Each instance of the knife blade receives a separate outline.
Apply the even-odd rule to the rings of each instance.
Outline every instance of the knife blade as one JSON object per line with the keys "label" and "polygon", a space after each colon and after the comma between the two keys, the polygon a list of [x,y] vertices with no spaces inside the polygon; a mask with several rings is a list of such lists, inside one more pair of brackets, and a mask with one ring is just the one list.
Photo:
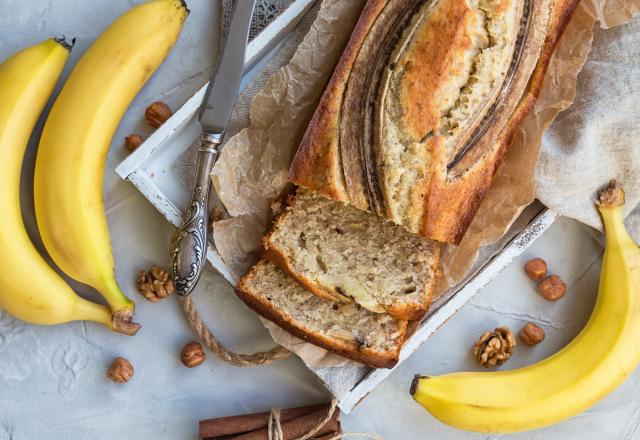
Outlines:
{"label": "knife blade", "polygon": [[200,120],[203,127],[203,131],[215,134],[223,134],[231,115],[239,89],[244,69],[245,56],[251,20],[255,3],[255,0],[236,0],[234,9],[224,50],[219,64],[219,68],[214,76],[200,112]]}
{"label": "knife blade", "polygon": [[200,145],[197,156],[196,175],[190,201],[184,214],[181,226],[174,236],[172,243],[172,273],[176,292],[183,297],[190,295],[200,278],[206,260],[208,228],[208,206],[211,171],[219,154],[219,147],[224,137],[224,133],[234,107],[243,73],[246,49],[251,21],[256,0],[236,0],[228,33],[217,70],[210,81],[210,85],[200,110],[200,119],[203,129]]}

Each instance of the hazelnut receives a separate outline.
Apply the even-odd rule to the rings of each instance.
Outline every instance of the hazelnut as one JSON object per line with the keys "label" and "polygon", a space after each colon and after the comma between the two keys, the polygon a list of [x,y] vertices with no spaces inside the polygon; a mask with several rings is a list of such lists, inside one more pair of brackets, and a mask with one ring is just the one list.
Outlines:
{"label": "hazelnut", "polygon": [[107,376],[113,381],[117,383],[125,383],[130,380],[134,373],[134,369],[132,365],[128,360],[124,358],[118,357],[112,363],[107,372]]}
{"label": "hazelnut", "polygon": [[535,281],[539,281],[543,279],[547,274],[547,267],[546,263],[543,259],[539,258],[535,258],[526,262],[524,269],[525,273],[531,280]]}
{"label": "hazelnut", "polygon": [[144,140],[140,135],[136,134],[131,134],[125,138],[125,148],[128,152],[132,152],[136,150],[144,141]]}
{"label": "hazelnut", "polygon": [[201,365],[205,360],[206,356],[200,343],[194,341],[185,345],[181,353],[181,361],[186,367],[191,368]]}
{"label": "hazelnut", "polygon": [[161,126],[165,121],[171,117],[172,112],[169,106],[163,102],[158,101],[151,104],[145,111],[145,118],[149,124],[153,127],[157,128]]}
{"label": "hazelnut", "polygon": [[561,299],[565,295],[566,291],[566,285],[558,275],[552,275],[545,278],[538,284],[537,289],[538,293],[548,301],[555,301]]}
{"label": "hazelnut", "polygon": [[525,344],[529,346],[533,346],[544,340],[545,336],[544,330],[539,326],[534,323],[529,322],[520,330],[519,334],[521,341]]}

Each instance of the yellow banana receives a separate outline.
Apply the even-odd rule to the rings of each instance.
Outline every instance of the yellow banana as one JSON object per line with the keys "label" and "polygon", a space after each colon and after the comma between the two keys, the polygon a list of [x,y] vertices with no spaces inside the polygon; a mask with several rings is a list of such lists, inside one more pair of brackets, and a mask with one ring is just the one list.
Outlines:
{"label": "yellow banana", "polygon": [[597,299],[593,313],[585,327],[577,337],[563,349],[545,360],[527,367],[510,371],[471,373],[456,373],[432,377],[416,377],[411,388],[414,399],[440,420],[456,428],[479,432],[505,433],[532,429],[550,425],[577,414],[592,406],[625,380],[640,362],[640,250],[626,231],[623,223],[622,208],[625,193],[612,181],[600,194],[598,200],[599,209],[605,225],[606,244]]}
{"label": "yellow banana", "polygon": [[94,288],[102,294],[112,309],[115,326],[137,329],[138,325],[132,322],[134,305],[121,291],[116,281],[108,228],[102,200],[102,183],[106,158],[112,138],[126,110],[138,92],[166,57],[176,41],[188,12],[182,0],[153,0],[134,7],[115,21],[93,44],[75,66],[53,107],[45,124],[36,160],[34,194],[37,222],[45,247],[56,264],[71,277]]}
{"label": "yellow banana", "polygon": [[111,315],[109,309],[78,297],[59,275],[49,266],[33,246],[24,227],[20,205],[20,178],[24,152],[33,129],[53,90],[68,57],[69,48],[63,40],[48,40],[39,44],[16,53],[0,65],[0,212],[0,242],[2,246],[0,257],[0,308],[17,318],[35,324],[57,324],[75,320],[90,320],[111,326]]}

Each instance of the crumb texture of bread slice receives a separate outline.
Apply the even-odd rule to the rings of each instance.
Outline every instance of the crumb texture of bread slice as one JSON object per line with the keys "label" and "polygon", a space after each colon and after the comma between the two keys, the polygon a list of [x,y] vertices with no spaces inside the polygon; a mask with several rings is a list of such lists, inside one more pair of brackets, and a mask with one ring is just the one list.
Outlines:
{"label": "crumb texture of bread slice", "polygon": [[439,256],[439,243],[411,233],[404,228],[370,213],[347,204],[329,199],[314,191],[299,189],[284,213],[276,221],[272,230],[262,239],[267,255],[307,288],[316,294],[338,300],[355,301],[368,310],[378,313],[388,313],[400,319],[416,319],[423,315],[429,307]]}
{"label": "crumb texture of bread slice", "polygon": [[236,291],[239,297],[258,313],[298,337],[340,355],[373,367],[389,368],[396,364],[406,331],[407,322],[385,314],[373,313],[354,303],[341,303],[329,301],[307,291],[276,265],[266,260],[261,260],[241,278]]}

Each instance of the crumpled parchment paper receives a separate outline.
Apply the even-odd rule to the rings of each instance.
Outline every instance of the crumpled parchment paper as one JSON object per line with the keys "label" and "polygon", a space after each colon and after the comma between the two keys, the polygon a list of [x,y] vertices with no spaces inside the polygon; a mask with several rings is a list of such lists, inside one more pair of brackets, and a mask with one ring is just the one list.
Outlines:
{"label": "crumpled parchment paper", "polygon": [[[223,259],[236,274],[241,274],[254,260],[253,252],[259,248],[259,239],[269,226],[271,219],[270,203],[287,185],[287,170],[323,90],[364,4],[364,0],[324,0],[306,35],[300,40],[302,29],[306,32],[304,22],[289,41],[300,41],[287,65],[276,71],[253,100],[250,111],[250,125],[229,139],[213,172],[214,185],[232,218],[214,224],[214,240]],[[604,28],[625,23],[639,9],[637,0],[583,0],[563,36],[546,75],[540,99],[523,123],[471,225],[459,246],[445,246],[442,260],[443,278],[437,289],[441,293],[462,279],[476,259],[480,248],[500,238],[526,206],[534,200],[534,173],[543,132],[553,121],[559,112],[571,105],[575,97],[576,79],[591,49],[594,23],[598,20]],[[294,338],[271,323],[264,321],[276,341],[295,352],[309,366],[315,369],[349,371],[354,373],[337,373],[346,381],[362,374],[354,363]],[[285,53],[278,62],[288,58]]]}

